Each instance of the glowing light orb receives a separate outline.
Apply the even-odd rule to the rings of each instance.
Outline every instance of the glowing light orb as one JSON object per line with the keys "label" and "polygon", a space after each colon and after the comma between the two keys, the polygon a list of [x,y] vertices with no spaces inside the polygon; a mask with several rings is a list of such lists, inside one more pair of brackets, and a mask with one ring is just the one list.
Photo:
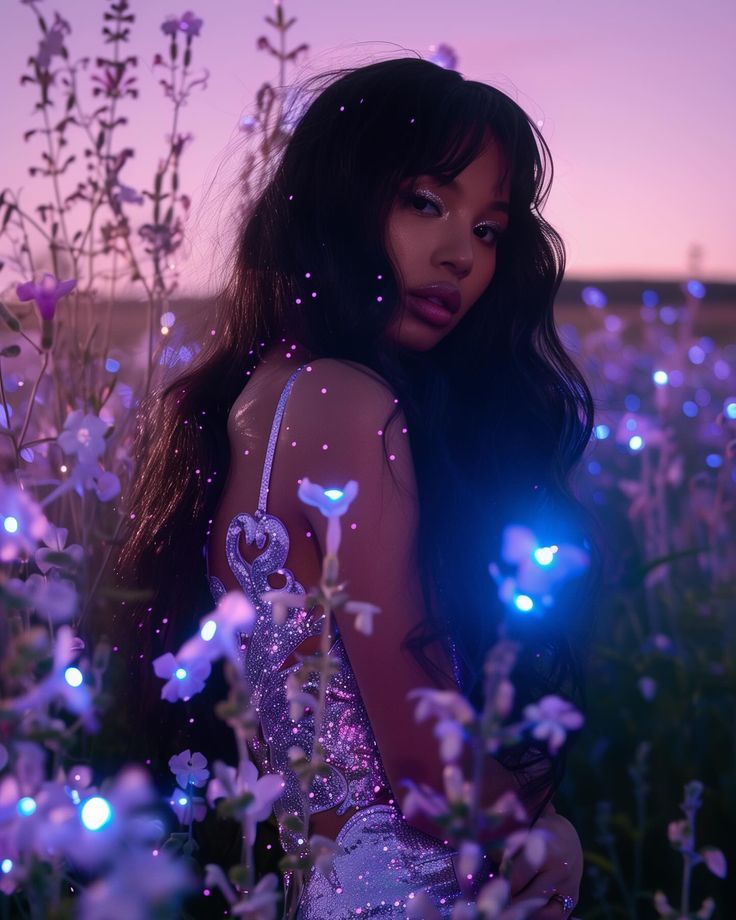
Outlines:
{"label": "glowing light orb", "polygon": [[706,458],[705,463],[711,468],[717,469],[721,466],[723,461],[721,456],[717,454],[709,454]]}
{"label": "glowing light orb", "polygon": [[694,418],[698,415],[699,409],[698,404],[691,400],[686,400],[682,405],[682,410],[685,415],[690,418]]}
{"label": "glowing light orb", "polygon": [[88,830],[97,831],[110,822],[112,815],[112,810],[107,800],[99,796],[94,796],[86,801],[82,807],[81,812],[81,819],[83,824]]}
{"label": "glowing light orb", "polygon": [[706,290],[704,285],[700,281],[694,280],[690,280],[687,284],[687,289],[689,294],[696,298],[701,299],[705,296]]}
{"label": "glowing light orb", "polygon": [[3,525],[6,532],[11,533],[15,533],[19,530],[19,525],[18,520],[12,516],[8,516],[4,518]]}
{"label": "glowing light orb", "polygon": [[701,346],[697,345],[694,345],[689,348],[688,353],[689,360],[696,365],[702,364],[706,358],[705,352]]}
{"label": "glowing light orb", "polygon": [[532,610],[534,606],[532,599],[526,595],[521,594],[516,596],[514,602],[516,607],[523,612],[528,612]]}
{"label": "glowing light orb", "polygon": [[37,806],[35,801],[32,797],[26,796],[20,799],[17,805],[17,809],[20,815],[25,816],[31,816],[36,810]]}
{"label": "glowing light orb", "polygon": [[644,441],[642,437],[638,435],[633,435],[629,440],[629,446],[631,450],[637,451],[642,449],[644,445]]}
{"label": "glowing light orb", "polygon": [[183,668],[180,667],[175,670],[174,675],[177,679],[181,680],[185,679],[187,675],[187,671]]}
{"label": "glowing light orb", "polygon": [[609,437],[610,433],[610,427],[604,424],[598,424],[595,428],[595,435],[597,439],[603,440]]}
{"label": "glowing light orb", "polygon": [[200,631],[201,638],[205,641],[210,641],[214,636],[216,632],[217,626],[216,622],[213,620],[209,620],[204,623]]}
{"label": "glowing light orb", "polygon": [[65,681],[72,687],[79,687],[83,682],[83,673],[77,668],[72,666],[67,668],[64,673]]}
{"label": "glowing light orb", "polygon": [[105,363],[105,370],[110,373],[115,373],[120,370],[120,362],[112,358],[108,358]]}
{"label": "glowing light orb", "polygon": [[652,307],[657,305],[659,301],[659,296],[655,291],[651,290],[645,290],[642,294],[642,302],[645,306]]}
{"label": "glowing light orb", "polygon": [[178,800],[178,804],[181,806],[185,806],[188,804],[188,800],[185,796],[181,796]]}
{"label": "glowing light orb", "polygon": [[546,566],[550,565],[554,560],[554,552],[551,547],[541,547],[534,551],[533,555],[535,560],[539,565]]}
{"label": "glowing light orb", "polygon": [[666,385],[669,378],[667,372],[662,370],[658,370],[653,373],[653,380],[656,385],[661,386]]}
{"label": "glowing light orb", "polygon": [[731,419],[736,419],[736,402],[728,402],[725,407],[724,411],[726,416]]}
{"label": "glowing light orb", "polygon": [[343,491],[336,489],[329,489],[324,491],[324,494],[329,498],[334,501],[336,501],[343,497],[344,494]]}
{"label": "glowing light orb", "polygon": [[14,864],[12,860],[8,858],[4,858],[0,864],[0,871],[6,874],[12,870]]}

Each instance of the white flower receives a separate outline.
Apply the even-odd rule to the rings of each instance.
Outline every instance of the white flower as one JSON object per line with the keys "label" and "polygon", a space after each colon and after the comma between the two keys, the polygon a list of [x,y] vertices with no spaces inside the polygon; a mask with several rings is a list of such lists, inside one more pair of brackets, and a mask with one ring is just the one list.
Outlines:
{"label": "white flower", "polygon": [[256,615],[252,604],[241,590],[234,590],[226,593],[219,598],[216,609],[201,619],[198,633],[182,646],[176,656],[180,662],[203,660],[211,662],[224,656],[237,664],[240,653],[240,635],[249,636],[255,624]]}
{"label": "white flower", "polygon": [[381,608],[367,602],[351,601],[345,602],[344,609],[347,612],[356,615],[355,624],[355,628],[360,632],[366,635],[372,635],[373,631],[373,617],[381,611]]}
{"label": "white flower", "polygon": [[81,463],[93,463],[104,453],[106,445],[104,434],[109,426],[96,415],[89,413],[85,414],[82,410],[75,410],[69,414],[64,424],[64,428],[56,440],[66,455],[74,454]]}
{"label": "white flower", "polygon": [[239,799],[246,795],[252,796],[248,803],[238,805],[233,816],[245,823],[247,845],[252,846],[255,840],[257,823],[267,818],[272,809],[273,802],[282,795],[285,784],[281,775],[277,773],[267,774],[259,778],[257,769],[251,761],[241,761],[237,769],[229,766],[218,760],[214,762],[213,767],[216,778],[210,781],[207,790],[207,799],[211,807],[218,798]]}
{"label": "white flower", "polygon": [[205,659],[188,659],[180,660],[171,653],[166,653],[152,661],[156,676],[168,680],[161,692],[161,698],[171,702],[175,702],[180,699],[186,700],[203,689],[207,678],[211,672],[211,666],[209,661]]}
{"label": "white flower", "polygon": [[20,557],[29,557],[35,552],[39,541],[44,540],[49,532],[49,523],[39,504],[24,491],[15,485],[6,484],[0,480],[0,562],[11,562]]}
{"label": "white flower", "polygon": [[408,779],[402,782],[409,790],[405,796],[401,808],[402,812],[405,818],[409,819],[417,813],[422,813],[434,818],[448,813],[451,809],[446,799],[429,786],[425,784],[416,784]]}
{"label": "white flower", "polygon": [[565,741],[567,731],[579,729],[584,724],[584,719],[581,713],[570,703],[554,695],[544,696],[537,704],[531,704],[525,707],[523,712],[525,719],[534,724],[532,732],[533,737],[542,740],[547,739],[548,747],[550,754],[555,755]]}
{"label": "white flower", "polygon": [[478,909],[482,911],[484,920],[523,920],[549,902],[547,898],[531,898],[511,906],[507,907],[510,894],[510,884],[506,879],[496,878],[483,887],[479,893],[476,903]]}
{"label": "white flower", "polygon": [[202,753],[198,752],[192,754],[189,748],[179,754],[171,757],[168,763],[171,771],[175,775],[177,783],[182,789],[186,789],[189,784],[199,787],[204,786],[211,773],[206,769],[207,760]]}
{"label": "white flower", "polygon": [[304,603],[307,595],[300,593],[294,593],[282,590],[271,590],[264,592],[261,596],[261,600],[271,604],[272,608],[271,612],[273,621],[278,625],[283,625],[290,609],[304,609]]}

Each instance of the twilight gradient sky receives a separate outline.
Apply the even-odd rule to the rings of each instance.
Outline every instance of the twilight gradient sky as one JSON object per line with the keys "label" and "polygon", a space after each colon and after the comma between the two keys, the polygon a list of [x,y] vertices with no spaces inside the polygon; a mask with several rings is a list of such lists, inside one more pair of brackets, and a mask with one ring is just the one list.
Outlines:
{"label": "twilight gradient sky", "polygon": [[[735,160],[736,4],[733,0],[477,0],[429,3],[425,0],[317,0],[285,0],[284,11],[298,20],[288,33],[290,49],[306,41],[309,53],[287,69],[287,78],[413,52],[429,58],[432,43],[449,43],[459,56],[458,68],[465,77],[492,83],[511,95],[540,125],[554,157],[555,176],[545,215],[564,237],[568,253],[567,278],[682,278],[687,272],[689,246],[702,245],[701,279],[736,282]],[[259,34],[276,35],[263,19],[274,10],[270,0],[206,0],[184,0],[206,21],[195,45],[195,66],[210,70],[209,88],[196,91],[182,114],[180,129],[195,135],[182,160],[182,185],[195,201],[188,256],[182,267],[182,288],[203,290],[211,283],[217,242],[228,232],[222,216],[232,204],[231,182],[243,152],[238,120],[249,113],[261,82],[278,80],[278,61],[254,48]],[[38,49],[38,32],[33,13],[17,0],[4,0],[0,37],[0,95],[5,113],[0,186],[25,187],[26,205],[41,199],[25,169],[38,158],[21,134],[32,126],[36,88],[18,85],[26,59]],[[128,185],[149,186],[169,125],[169,112],[150,65],[153,55],[167,47],[159,26],[167,15],[184,13],[169,0],[131,0],[136,19],[130,51],[139,55],[139,100],[125,104],[132,121],[118,140],[137,149],[121,176]],[[103,0],[45,0],[41,5],[50,21],[55,8],[70,21],[73,31],[67,42],[73,57],[101,53],[100,24]]]}

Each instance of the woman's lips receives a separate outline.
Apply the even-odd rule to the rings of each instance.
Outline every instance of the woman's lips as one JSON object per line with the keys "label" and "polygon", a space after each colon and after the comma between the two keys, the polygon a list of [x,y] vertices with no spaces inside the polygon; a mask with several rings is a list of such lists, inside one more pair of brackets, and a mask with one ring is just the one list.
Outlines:
{"label": "woman's lips", "polygon": [[408,296],[408,304],[414,314],[429,324],[438,327],[443,327],[449,325],[453,318],[453,313],[446,307],[426,298],[409,293]]}

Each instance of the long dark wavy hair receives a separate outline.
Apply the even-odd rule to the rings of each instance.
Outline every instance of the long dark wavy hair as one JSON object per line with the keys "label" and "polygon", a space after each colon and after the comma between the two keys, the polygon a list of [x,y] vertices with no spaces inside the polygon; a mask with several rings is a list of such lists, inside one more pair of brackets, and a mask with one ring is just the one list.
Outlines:
{"label": "long dark wavy hair", "polygon": [[[198,618],[213,607],[206,584],[203,545],[229,470],[228,413],[266,347],[285,338],[299,341],[315,356],[351,360],[382,376],[397,398],[406,418],[418,485],[420,506],[419,558],[427,620],[405,640],[408,648],[429,668],[424,649],[433,639],[452,637],[457,650],[463,690],[478,704],[483,690],[483,660],[505,619],[507,633],[520,641],[521,651],[514,675],[517,709],[545,693],[560,692],[582,703],[583,673],[602,556],[595,517],[574,497],[571,477],[592,434],[594,407],[589,388],[561,343],[553,318],[553,303],[564,273],[565,251],[561,238],[541,215],[552,177],[551,155],[542,135],[520,106],[500,90],[418,58],[406,57],[318,75],[300,88],[303,110],[292,131],[272,148],[268,181],[242,215],[228,281],[218,299],[215,330],[189,369],[154,393],[141,408],[136,443],[137,473],[127,498],[131,518],[116,568],[125,585],[150,590],[147,602],[118,609],[118,636],[127,637],[131,686],[139,691],[138,728],[169,746],[162,757],[175,753],[171,714],[156,721],[151,714],[161,683],[151,675],[150,657],[175,648],[194,631]],[[443,182],[454,178],[480,154],[488,131],[502,151],[510,183],[509,231],[498,241],[496,271],[491,283],[457,328],[428,353],[407,352],[385,340],[384,331],[400,305],[403,284],[388,256],[384,237],[388,214],[404,179],[429,174]],[[508,616],[487,567],[499,557],[502,530],[509,522],[528,525],[543,544],[573,542],[586,547],[593,560],[585,575],[564,589],[544,616]],[[530,741],[502,754],[534,801],[545,803],[561,778],[562,760],[551,761]],[[215,720],[202,714],[209,731]]]}

